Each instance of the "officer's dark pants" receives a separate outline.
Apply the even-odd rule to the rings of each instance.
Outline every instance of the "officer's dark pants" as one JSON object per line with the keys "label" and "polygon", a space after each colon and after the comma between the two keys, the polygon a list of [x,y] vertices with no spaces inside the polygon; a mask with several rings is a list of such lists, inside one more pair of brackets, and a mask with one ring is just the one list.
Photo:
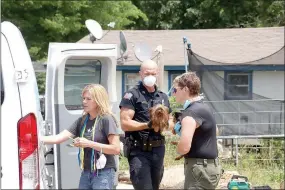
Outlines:
{"label": "officer's dark pants", "polygon": [[132,149],[130,153],[130,155],[128,159],[130,171],[130,178],[132,182],[133,186],[135,190],[141,190],[146,189],[153,190],[157,190],[159,189],[159,185],[162,179],[164,168],[163,169],[163,164],[165,152],[165,146],[163,145],[159,147],[152,148],[152,151],[148,152],[145,152],[138,148]]}

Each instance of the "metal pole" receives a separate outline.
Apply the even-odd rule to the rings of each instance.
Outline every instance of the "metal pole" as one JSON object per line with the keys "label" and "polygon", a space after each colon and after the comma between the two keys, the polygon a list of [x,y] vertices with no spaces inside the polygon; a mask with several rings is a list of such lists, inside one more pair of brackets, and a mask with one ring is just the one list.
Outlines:
{"label": "metal pole", "polygon": [[235,157],[234,156],[233,152],[234,146],[234,139],[232,137],[231,142],[231,158]]}
{"label": "metal pole", "polygon": [[240,123],[241,125],[240,118],[241,120],[240,115],[240,101],[236,102],[238,103],[238,112],[239,120],[238,131],[238,135],[240,135],[241,134],[240,129]]}
{"label": "metal pole", "polygon": [[184,58],[185,70],[185,74],[187,71],[187,67],[186,54],[185,56],[186,52],[185,49],[187,48],[185,46],[187,42],[187,38],[185,37],[183,37],[183,44],[184,54]]}
{"label": "metal pole", "polygon": [[235,145],[236,153],[236,166],[238,169],[238,162],[239,164],[238,155],[239,152],[238,147],[238,138],[235,138],[236,146]]}
{"label": "metal pole", "polygon": [[[158,53],[160,54],[157,56],[157,63],[159,71],[158,82],[158,86],[160,90],[163,90],[164,78],[164,63],[162,59],[163,59],[162,53]],[[172,81],[168,81],[171,83],[172,83]]]}
{"label": "metal pole", "polygon": [[272,151],[273,141],[272,143],[273,139],[274,138],[270,139],[269,140],[269,159],[270,165],[272,162]]}

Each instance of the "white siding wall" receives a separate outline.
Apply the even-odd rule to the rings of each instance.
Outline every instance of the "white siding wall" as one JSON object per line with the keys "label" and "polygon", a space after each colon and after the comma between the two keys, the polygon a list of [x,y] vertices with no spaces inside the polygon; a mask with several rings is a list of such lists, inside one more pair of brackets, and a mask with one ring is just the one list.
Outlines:
{"label": "white siding wall", "polygon": [[284,71],[256,71],[254,72],[253,73],[253,93],[263,96],[267,97],[265,98],[280,99],[284,99]]}
{"label": "white siding wall", "polygon": [[169,83],[168,78],[168,71],[164,71],[164,73],[163,86],[161,90],[166,93],[168,92],[168,81]]}
{"label": "white siding wall", "polygon": [[113,107],[112,110],[117,119],[119,120],[120,116],[119,117],[120,112],[119,105],[122,98],[122,71],[116,71],[116,83],[117,97],[117,101],[114,105],[113,103]]}
{"label": "white siding wall", "polygon": [[122,71],[116,71],[116,82],[117,96],[117,100],[120,101],[122,97]]}

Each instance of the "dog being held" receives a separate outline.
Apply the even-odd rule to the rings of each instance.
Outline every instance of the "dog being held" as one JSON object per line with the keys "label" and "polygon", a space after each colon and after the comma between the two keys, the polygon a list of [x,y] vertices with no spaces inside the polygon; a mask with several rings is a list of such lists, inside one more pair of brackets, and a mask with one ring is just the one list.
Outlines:
{"label": "dog being held", "polygon": [[152,127],[156,133],[157,132],[160,131],[161,134],[165,128],[168,128],[169,111],[168,107],[165,106],[161,104],[158,104],[151,108],[150,109],[150,120],[152,123]]}

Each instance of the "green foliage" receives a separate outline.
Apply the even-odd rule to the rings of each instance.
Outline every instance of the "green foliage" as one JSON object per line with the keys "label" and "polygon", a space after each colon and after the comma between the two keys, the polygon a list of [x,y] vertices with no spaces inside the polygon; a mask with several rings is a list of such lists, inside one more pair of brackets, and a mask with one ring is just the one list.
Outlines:
{"label": "green foliage", "polygon": [[[284,1],[279,0],[241,0],[237,1],[211,0],[179,1],[168,0],[146,1],[137,0],[125,1],[50,1],[27,0],[23,1],[13,0],[1,0],[1,13],[2,21],[10,21],[20,28],[28,48],[33,61],[39,61],[47,59],[48,42],[76,42],[89,33],[85,26],[85,20],[90,19],[96,20],[102,25],[103,29],[107,29],[107,24],[112,21],[116,22],[115,29],[195,29],[240,27],[241,24],[245,27],[260,27],[281,26],[285,26],[284,7]],[[44,91],[44,76],[38,76],[39,88],[40,92]],[[176,103],[174,97],[170,98],[172,108],[175,110],[183,106]]]}
{"label": "green foliage", "polygon": [[284,139],[265,139],[261,141],[261,146],[264,147],[270,147],[267,149],[262,150],[262,154],[259,156],[264,159],[265,158],[271,160],[269,159],[273,159],[276,160],[272,163],[270,161],[270,164],[272,164],[279,166],[283,164],[284,164],[284,147],[285,149],[284,143]]}
{"label": "green foliage", "polygon": [[85,20],[89,19],[93,19],[97,21],[101,24],[103,29],[107,29],[107,24],[112,21],[116,22],[115,29],[123,29],[129,25],[134,23],[134,19],[140,18],[144,21],[147,21],[147,16],[129,1],[45,1],[27,0],[23,1],[13,0],[5,0],[1,2],[1,13],[2,21],[10,21],[19,27],[27,44],[29,51],[33,61],[40,61],[38,60],[46,59],[49,42],[76,42],[89,33],[85,26]]}
{"label": "green foliage", "polygon": [[144,12],[145,12],[149,19],[147,23],[139,21],[135,27],[136,28],[161,29],[197,29],[220,28],[231,28],[240,27],[241,24],[245,27],[261,27],[280,26],[284,26],[285,22],[284,11],[284,1],[268,0],[241,0],[237,1],[211,0],[180,1],[165,0],[155,1],[146,1],[132,0],[133,3]]}
{"label": "green foliage", "polygon": [[36,77],[38,86],[39,94],[40,94],[44,95],[45,93],[45,85],[46,85],[45,81],[46,77],[46,73],[36,73]]}
{"label": "green foliage", "polygon": [[170,106],[172,110],[172,112],[175,112],[182,109],[183,107],[183,105],[176,102],[175,97],[174,96],[170,96],[169,98]]}
{"label": "green foliage", "polygon": [[284,7],[284,1],[268,0],[254,0],[250,1],[246,0],[233,1],[215,0],[177,1],[168,0],[148,1],[133,0],[131,1],[45,1],[27,0],[23,1],[13,0],[3,0],[1,3],[1,13],[2,21],[10,21],[20,28],[26,42],[33,61],[38,61],[47,58],[48,42],[75,42],[88,34],[84,23],[86,19],[92,19],[96,20],[102,25],[103,29],[107,29],[107,24],[112,21],[116,22],[115,29],[126,29],[130,28],[137,29],[192,29],[215,28],[223,28],[240,27],[241,24],[247,27],[258,27],[281,26],[285,26]]}

